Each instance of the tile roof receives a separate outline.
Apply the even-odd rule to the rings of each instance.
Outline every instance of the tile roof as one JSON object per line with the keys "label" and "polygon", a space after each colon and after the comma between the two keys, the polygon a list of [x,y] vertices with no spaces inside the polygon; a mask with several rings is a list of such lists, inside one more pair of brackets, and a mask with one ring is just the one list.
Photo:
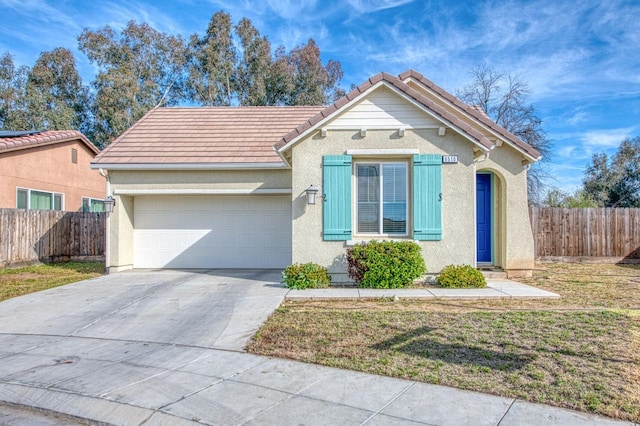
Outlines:
{"label": "tile roof", "polygon": [[[232,165],[249,166],[279,166],[283,164],[278,152],[286,152],[291,142],[299,141],[301,135],[306,133],[381,82],[403,94],[432,113],[446,125],[458,130],[484,151],[488,151],[494,147],[494,143],[468,120],[474,121],[498,134],[514,147],[531,158],[536,159],[540,156],[535,149],[490,120],[488,116],[474,107],[465,104],[417,72],[409,70],[398,77],[385,73],[375,75],[329,106],[278,107],[196,107],[156,108],[149,112],[96,157],[92,163],[96,167],[118,167],[123,168],[143,166],[203,167]],[[437,103],[418,89],[407,84],[410,79],[440,98]]]}
{"label": "tile roof", "polygon": [[72,130],[51,130],[47,131],[39,131],[19,132],[24,134],[18,136],[6,137],[0,137],[0,153],[25,149],[32,148],[36,146],[42,146],[66,142],[74,140],[80,140],[92,151],[97,155],[99,152],[98,148],[94,145],[80,132]]}
{"label": "tile roof", "polygon": [[540,153],[530,145],[520,139],[490,119],[486,113],[482,109],[477,106],[471,106],[461,101],[457,98],[419,73],[413,70],[409,70],[399,75],[400,80],[405,81],[412,79],[434,92],[447,101],[456,108],[461,111],[466,113],[489,128],[523,152],[536,159],[540,157]]}
{"label": "tile roof", "polygon": [[308,106],[306,107],[178,107],[153,109],[103,151],[92,163],[98,166],[107,164],[124,166],[142,164],[183,164],[187,165],[218,164],[282,164],[282,160],[274,149],[274,145],[282,136],[319,111],[324,107]]}

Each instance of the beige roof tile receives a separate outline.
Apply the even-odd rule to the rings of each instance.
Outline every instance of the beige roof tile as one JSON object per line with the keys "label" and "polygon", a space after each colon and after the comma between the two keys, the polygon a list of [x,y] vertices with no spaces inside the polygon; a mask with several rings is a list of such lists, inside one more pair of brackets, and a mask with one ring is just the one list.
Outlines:
{"label": "beige roof tile", "polygon": [[273,148],[276,142],[292,129],[301,124],[311,125],[306,121],[324,108],[322,107],[222,107],[158,108],[151,111],[117,139],[95,159],[94,164],[99,165],[113,164],[124,165],[149,164],[189,164],[266,163],[281,164],[282,161]]}
{"label": "beige roof tile", "polygon": [[94,145],[80,132],[72,130],[51,130],[42,132],[35,131],[32,133],[20,136],[6,137],[0,137],[0,153],[25,149],[32,148],[36,146],[42,146],[66,142],[74,140],[80,140],[95,154],[99,153],[98,148]]}

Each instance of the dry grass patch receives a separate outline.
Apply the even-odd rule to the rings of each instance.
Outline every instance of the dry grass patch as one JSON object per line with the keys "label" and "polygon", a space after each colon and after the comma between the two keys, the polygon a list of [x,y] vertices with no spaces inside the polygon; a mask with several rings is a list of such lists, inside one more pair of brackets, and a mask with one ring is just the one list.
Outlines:
{"label": "dry grass patch", "polygon": [[6,269],[0,270],[0,301],[19,296],[79,281],[95,277],[104,274],[104,264],[92,262],[88,263],[72,262],[66,263],[33,266],[16,269]]}
{"label": "dry grass patch", "polygon": [[585,411],[640,422],[640,313],[634,309],[618,309],[640,306],[635,280],[640,276],[640,269],[608,265],[546,265],[527,283],[559,293],[564,297],[558,301],[479,300],[475,301],[389,301],[289,302],[278,309],[256,336],[250,347],[251,352],[472,390]]}

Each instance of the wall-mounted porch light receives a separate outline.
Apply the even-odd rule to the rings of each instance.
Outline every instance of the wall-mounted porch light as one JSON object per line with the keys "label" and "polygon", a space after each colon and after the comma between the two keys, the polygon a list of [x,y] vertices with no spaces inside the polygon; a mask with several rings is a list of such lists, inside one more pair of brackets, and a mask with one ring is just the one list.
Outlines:
{"label": "wall-mounted porch light", "polygon": [[315,204],[316,198],[317,193],[319,192],[319,188],[313,185],[311,185],[305,190],[307,197],[307,204],[311,205]]}
{"label": "wall-mounted porch light", "polygon": [[108,196],[104,201],[104,209],[106,213],[112,213],[114,209],[116,201],[115,200],[112,196]]}

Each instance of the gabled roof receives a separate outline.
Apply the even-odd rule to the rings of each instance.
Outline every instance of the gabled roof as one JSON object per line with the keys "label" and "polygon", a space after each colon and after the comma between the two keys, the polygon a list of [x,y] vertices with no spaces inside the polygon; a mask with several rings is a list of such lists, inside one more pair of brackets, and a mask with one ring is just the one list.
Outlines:
{"label": "gabled roof", "polygon": [[77,140],[82,141],[95,155],[100,152],[97,147],[90,142],[82,133],[72,130],[50,130],[48,131],[3,132],[0,136],[0,153],[21,150],[35,147],[55,144]]}
{"label": "gabled roof", "polygon": [[148,168],[159,166],[166,168],[199,168],[232,166],[237,167],[284,167],[282,161],[275,151],[273,147],[279,139],[297,125],[320,111],[324,107],[223,107],[159,108],[153,109],[97,156],[92,164],[94,168],[100,167],[109,169]]}
{"label": "gabled roof", "polygon": [[474,105],[469,105],[459,100],[459,99],[414,70],[409,70],[399,75],[399,79],[405,82],[411,79],[419,84],[435,93],[442,99],[448,102],[458,110],[464,113],[499,135],[503,139],[517,149],[533,159],[536,160],[540,158],[540,153],[531,146],[523,141],[489,118],[487,114],[479,107]]}
{"label": "gabled roof", "polygon": [[484,151],[489,151],[493,146],[492,142],[481,133],[454,114],[431,100],[392,75],[382,72],[372,77],[338,100],[301,124],[281,138],[276,145],[276,149],[280,152],[284,152],[303,135],[318,127],[320,123],[326,121],[335,115],[347,105],[352,103],[374,88],[381,84],[385,84],[389,87],[401,93],[424,109],[434,114],[439,120],[466,135]]}

